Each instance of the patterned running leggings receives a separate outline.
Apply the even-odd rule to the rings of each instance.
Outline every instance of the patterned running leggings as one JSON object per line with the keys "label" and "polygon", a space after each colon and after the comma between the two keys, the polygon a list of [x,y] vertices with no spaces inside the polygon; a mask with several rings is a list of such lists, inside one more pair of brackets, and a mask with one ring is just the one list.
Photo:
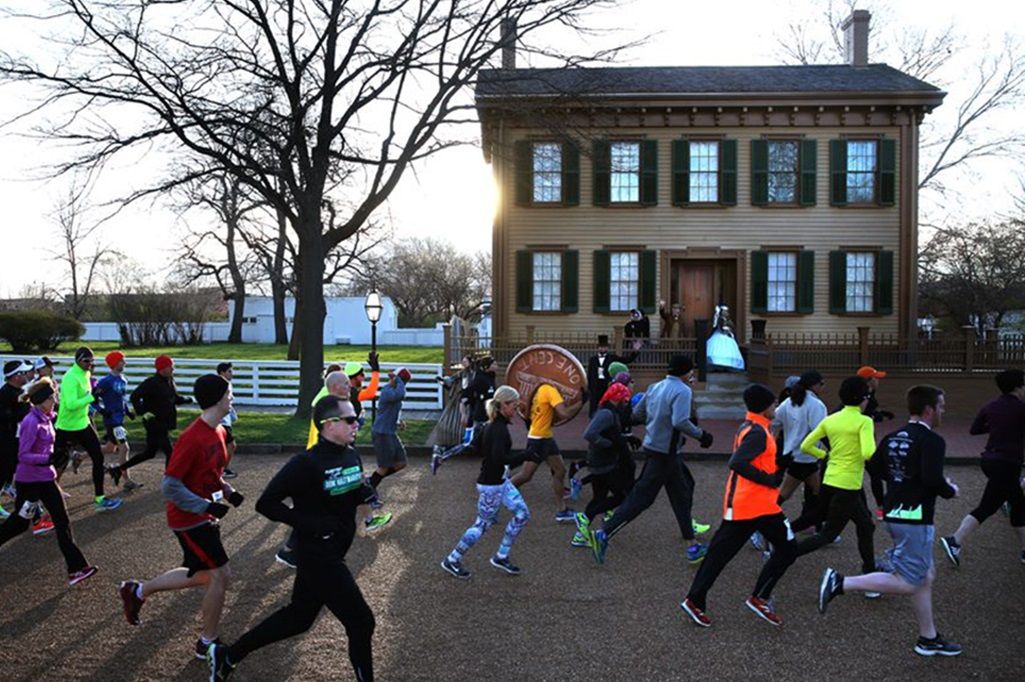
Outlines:
{"label": "patterned running leggings", "polygon": [[458,562],[467,551],[478,542],[483,534],[497,522],[500,509],[503,505],[514,514],[507,525],[497,554],[498,558],[507,558],[511,549],[512,545],[530,517],[530,512],[522,496],[516,487],[507,479],[500,485],[476,485],[479,493],[477,516],[475,523],[467,529],[449,557],[449,561]]}

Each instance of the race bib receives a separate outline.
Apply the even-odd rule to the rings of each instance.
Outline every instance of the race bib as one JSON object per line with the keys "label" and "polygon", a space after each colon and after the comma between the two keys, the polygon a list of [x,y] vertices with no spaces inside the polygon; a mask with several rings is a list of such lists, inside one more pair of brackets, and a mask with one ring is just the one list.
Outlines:
{"label": "race bib", "polygon": [[224,498],[223,491],[215,491],[212,495],[212,501],[216,503],[220,503]]}
{"label": "race bib", "polygon": [[113,434],[116,440],[121,441],[127,441],[127,430],[122,426],[115,426],[113,430]]}
{"label": "race bib", "polygon": [[26,500],[23,504],[18,513],[19,516],[25,519],[29,520],[33,519],[40,506],[39,502],[35,502]]}

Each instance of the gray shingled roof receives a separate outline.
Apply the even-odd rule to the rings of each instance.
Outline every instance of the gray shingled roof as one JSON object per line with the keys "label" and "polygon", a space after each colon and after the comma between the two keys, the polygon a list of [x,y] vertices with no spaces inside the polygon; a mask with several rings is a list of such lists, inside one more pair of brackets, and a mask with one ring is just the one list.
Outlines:
{"label": "gray shingled roof", "polygon": [[477,98],[520,96],[572,95],[576,96],[687,95],[784,93],[790,94],[817,93],[944,94],[940,89],[884,64],[875,64],[858,67],[839,65],[649,67],[619,67],[552,69],[485,70],[480,73],[476,90]]}

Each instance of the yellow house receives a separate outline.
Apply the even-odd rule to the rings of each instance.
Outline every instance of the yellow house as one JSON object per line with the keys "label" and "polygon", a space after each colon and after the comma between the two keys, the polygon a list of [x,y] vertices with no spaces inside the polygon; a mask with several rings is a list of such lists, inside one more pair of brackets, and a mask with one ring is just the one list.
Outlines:
{"label": "yellow house", "polygon": [[659,301],[682,306],[682,337],[695,336],[695,321],[710,320],[716,303],[731,306],[739,341],[749,339],[752,320],[765,320],[769,332],[853,332],[860,326],[912,337],[916,330],[917,190],[919,130],[923,117],[942,102],[945,92],[886,65],[867,63],[868,12],[856,11],[847,22],[848,64],[805,66],[516,69],[508,40],[503,68],[482,73],[475,91],[486,157],[492,162],[501,198],[493,229],[494,337],[522,336],[528,326],[542,332],[605,332],[624,323],[632,307],[650,314],[652,336],[659,335]]}

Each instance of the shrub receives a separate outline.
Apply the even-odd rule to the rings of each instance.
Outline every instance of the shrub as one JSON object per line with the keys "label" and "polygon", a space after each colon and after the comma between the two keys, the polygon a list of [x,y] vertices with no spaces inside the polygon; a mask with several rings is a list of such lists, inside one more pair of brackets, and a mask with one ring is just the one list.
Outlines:
{"label": "shrub", "polygon": [[45,310],[16,311],[0,312],[0,337],[8,342],[15,353],[29,353],[39,350],[55,350],[61,342],[78,339],[85,331],[84,326],[75,319],[69,316],[56,314]]}

